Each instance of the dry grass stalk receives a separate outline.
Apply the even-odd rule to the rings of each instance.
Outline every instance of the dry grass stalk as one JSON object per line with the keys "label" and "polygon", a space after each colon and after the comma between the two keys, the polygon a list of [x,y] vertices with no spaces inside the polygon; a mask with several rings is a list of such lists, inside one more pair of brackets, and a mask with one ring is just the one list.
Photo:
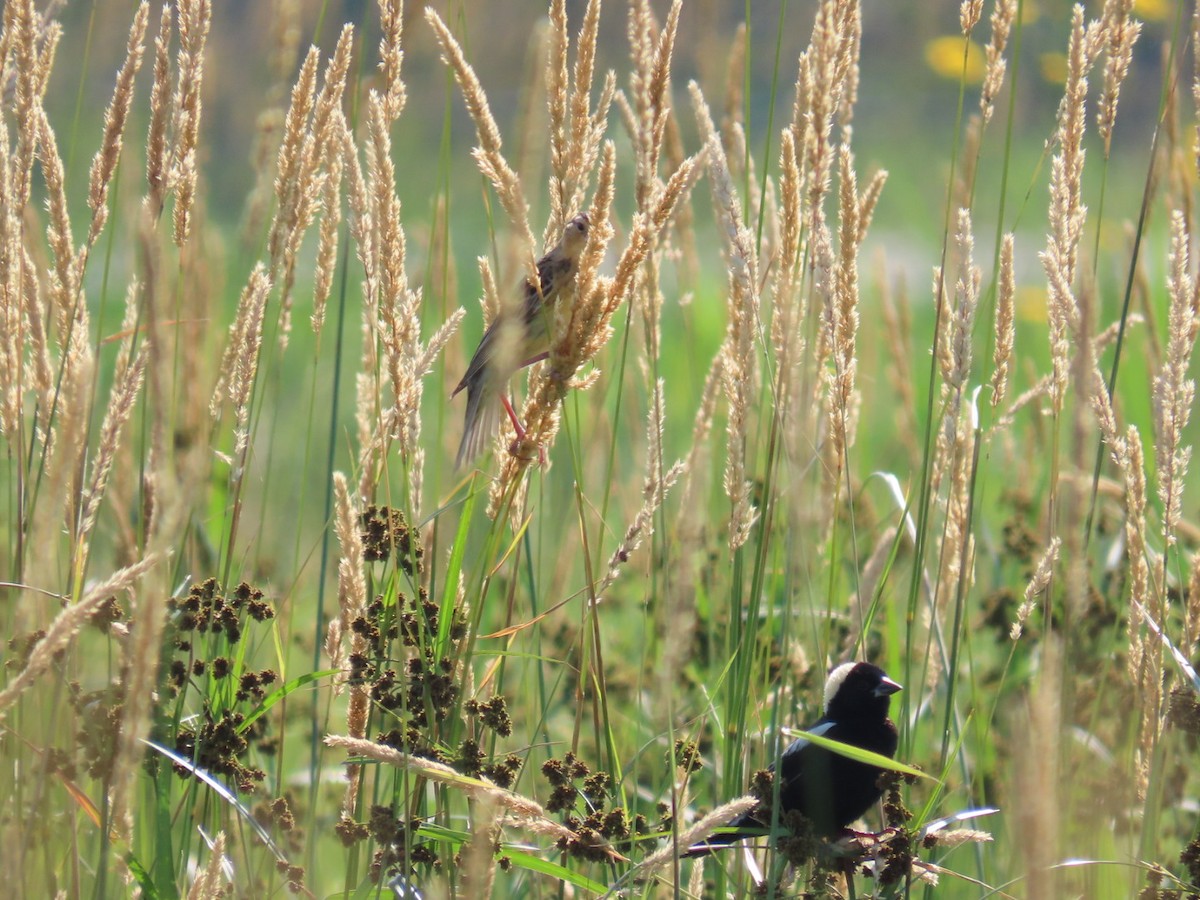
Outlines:
{"label": "dry grass stalk", "polygon": [[23,347],[25,334],[24,317],[20,302],[20,293],[6,279],[0,280],[0,435],[4,436],[11,447],[21,445],[23,402]]}
{"label": "dry grass stalk", "polygon": [[567,214],[566,189],[565,177],[568,164],[569,140],[567,116],[569,71],[568,62],[569,34],[565,0],[552,0],[549,11],[549,24],[544,78],[547,101],[548,117],[547,131],[550,147],[550,215],[543,241],[543,245],[550,245],[565,223]]}
{"label": "dry grass stalk", "polygon": [[87,331],[87,305],[79,301],[76,282],[82,271],[77,268],[66,195],[63,163],[57,148],[56,138],[43,108],[39,105],[36,110],[38,141],[38,156],[46,188],[48,219],[46,234],[53,261],[53,271],[50,275],[50,289],[58,338],[62,347],[69,343],[69,331],[77,325]]}
{"label": "dry grass stalk", "polygon": [[859,323],[859,292],[858,253],[887,173],[879,173],[860,197],[854,167],[854,157],[849,145],[844,143],[839,151],[839,251],[832,272],[833,301],[829,304],[832,370],[826,373],[828,393],[827,453],[834,466],[825,470],[828,523],[832,523],[844,473],[848,471],[848,451],[854,444],[859,401],[856,385],[857,363],[857,338]]}
{"label": "dry grass stalk", "polygon": [[982,17],[983,0],[962,0],[959,11],[960,19],[960,28],[964,34],[969,36]]}
{"label": "dry grass stalk", "polygon": [[1074,289],[1078,258],[1078,249],[1087,210],[1082,203],[1082,177],[1085,154],[1082,145],[1086,116],[1087,75],[1094,63],[1103,33],[1099,23],[1093,22],[1085,27],[1083,6],[1075,5],[1069,46],[1066,85],[1058,113],[1058,126],[1055,139],[1059,148],[1052,161],[1050,187],[1049,233],[1047,248],[1041,255],[1049,284],[1048,318],[1053,375],[1050,397],[1055,415],[1062,411],[1069,378],[1071,340],[1084,337],[1074,334],[1080,316]]}
{"label": "dry grass stalk", "polygon": [[[335,528],[341,549],[338,567],[338,592],[339,614],[329,625],[325,649],[333,667],[341,669],[335,689],[341,691],[351,676],[351,660],[367,651],[367,640],[351,626],[366,613],[367,591],[364,571],[365,559],[357,506],[350,494],[348,482],[343,472],[335,472],[333,477],[335,501]],[[366,685],[351,685],[346,729],[352,738],[365,738],[369,707],[368,691]],[[348,769],[348,782],[343,801],[343,816],[354,816],[362,774],[361,766],[353,765]],[[349,643],[348,653],[345,644],[348,637]]]}
{"label": "dry grass stalk", "polygon": [[[1189,265],[1189,232],[1182,213],[1174,212],[1171,222],[1171,246],[1168,283],[1170,299],[1166,356],[1159,374],[1154,378],[1152,394],[1155,429],[1155,458],[1159,500],[1162,506],[1164,543],[1168,548],[1176,542],[1175,531],[1182,513],[1183,491],[1192,450],[1182,443],[1195,395],[1195,382],[1187,376],[1200,322],[1195,307],[1196,289]],[[1155,610],[1156,621],[1165,621]]]}
{"label": "dry grass stalk", "polygon": [[[572,841],[579,840],[578,835],[549,817],[545,809],[535,801],[499,787],[484,778],[476,778],[463,775],[448,765],[404,753],[386,745],[348,736],[328,735],[323,739],[326,746],[345,749],[350,755],[361,756],[411,771],[426,779],[458,789],[473,800],[493,802],[523,827],[536,833]],[[614,861],[624,859],[604,843],[601,847]]]}
{"label": "dry grass stalk", "polygon": [[[41,415],[36,425],[40,428],[39,441],[45,441],[51,425],[52,400],[55,382],[55,369],[51,356],[49,340],[43,323],[47,320],[46,304],[37,275],[38,271],[28,251],[24,249],[19,257],[23,260],[20,273],[20,281],[13,284],[14,306],[24,308],[24,344],[30,358],[31,374],[26,383],[44,400],[39,406]],[[19,327],[13,337],[22,335]],[[20,380],[18,367],[13,373]],[[13,312],[19,317],[20,313],[16,308]]]}
{"label": "dry grass stalk", "polygon": [[994,410],[1003,403],[1007,391],[1010,368],[1012,364],[1015,336],[1015,282],[1014,259],[1014,234],[1005,234],[1001,243],[999,280],[995,320],[995,343],[993,355],[993,372],[991,378],[991,404]]}
{"label": "dry grass stalk", "polygon": [[657,173],[669,115],[670,63],[673,52],[681,4],[676,0],[669,11],[665,24],[660,28],[647,1],[635,0],[630,5],[627,29],[631,66],[628,98],[621,96],[622,117],[634,145],[635,171],[634,197],[639,209],[644,209],[660,184]]}
{"label": "dry grass stalk", "polygon": [[380,22],[382,35],[379,48],[380,60],[379,67],[382,71],[384,87],[383,102],[386,118],[394,122],[400,115],[405,105],[407,97],[405,84],[401,76],[403,57],[402,44],[403,18],[403,0],[380,0]]}
{"label": "dry grass stalk", "polygon": [[230,327],[229,339],[220,368],[220,373],[210,405],[210,414],[217,419],[224,399],[229,401],[235,413],[235,452],[240,455],[248,446],[248,431],[249,401],[257,370],[265,306],[271,283],[263,263],[258,263],[241,293],[234,322]]}
{"label": "dry grass stalk", "polygon": [[731,44],[726,64],[721,129],[722,137],[726,139],[725,150],[727,157],[734,155],[734,149],[727,140],[735,126],[741,124],[743,119],[744,87],[746,77],[745,64],[747,48],[747,30],[745,22],[741,22],[737,26]]}
{"label": "dry grass stalk", "polygon": [[740,207],[723,147],[713,127],[706,103],[695,82],[690,85],[692,99],[706,147],[709,176],[716,219],[724,239],[728,281],[726,334],[722,348],[722,381],[728,407],[728,447],[723,485],[731,505],[729,542],[735,551],[748,540],[756,514],[752,501],[746,460],[750,410],[756,372],[754,345],[759,324],[758,263],[753,237],[742,221]]}
{"label": "dry grass stalk", "polygon": [[[940,354],[939,361],[942,377],[941,395],[944,407],[943,424],[938,436],[931,483],[938,485],[947,466],[961,467],[964,452],[962,412],[964,396],[972,369],[974,321],[978,306],[982,272],[974,263],[974,243],[969,210],[964,208],[958,211],[955,241],[960,261],[960,275],[956,280],[953,307],[950,315],[942,317],[943,332],[938,342]],[[934,285],[934,298],[941,296],[942,272],[936,271]]]}
{"label": "dry grass stalk", "polygon": [[596,51],[601,3],[597,0],[588,0],[578,38],[575,63],[568,98],[567,55],[569,44],[565,6],[559,16],[557,4],[552,8],[550,38],[545,72],[551,141],[550,213],[543,239],[545,246],[553,243],[570,217],[583,205],[590,174],[595,169],[608,120],[608,114],[615,92],[615,74],[608,72],[594,112],[591,106],[591,94],[596,70]]}
{"label": "dry grass stalk", "polygon": [[990,19],[991,35],[985,51],[986,66],[980,101],[980,108],[983,127],[987,125],[993,115],[995,100],[1002,88],[1007,66],[1007,62],[1004,55],[1018,6],[1017,0],[997,0]]}
{"label": "dry grass stalk", "polygon": [[277,155],[275,189],[278,206],[268,238],[268,254],[275,266],[282,260],[286,229],[293,216],[295,193],[300,189],[299,173],[303,158],[302,153],[309,118],[315,99],[320,53],[316,47],[311,47],[305,57],[291,92],[291,101],[284,119],[283,135]]}
{"label": "dry grass stalk", "polygon": [[143,1],[137,9],[128,37],[125,60],[118,73],[113,96],[106,111],[102,141],[91,167],[88,203],[93,215],[85,245],[88,250],[94,245],[107,220],[108,212],[107,204],[109,187],[118,163],[123,142],[123,135],[133,96],[134,80],[141,66],[150,5]]}
{"label": "dry grass stalk", "polygon": [[224,895],[224,878],[222,872],[222,868],[225,863],[225,848],[226,840],[224,831],[219,831],[212,843],[209,859],[204,868],[200,870],[187,895],[187,900],[220,900]]}
{"label": "dry grass stalk", "polygon": [[8,709],[51,665],[57,655],[67,648],[82,628],[111,597],[126,590],[164,557],[162,553],[152,552],[136,564],[122,569],[93,587],[77,602],[66,605],[45,630],[44,636],[32,647],[27,665],[0,692],[0,721],[4,718]]}
{"label": "dry grass stalk", "polygon": [[760,801],[750,794],[736,799],[715,809],[700,819],[691,827],[679,833],[677,838],[643,860],[634,871],[634,878],[641,880],[651,876],[659,869],[674,862],[678,856],[679,852],[710,837],[717,829],[729,823],[741,815],[755,808]]}
{"label": "dry grass stalk", "polygon": [[464,886],[469,890],[470,896],[486,900],[493,895],[497,865],[496,853],[499,849],[502,811],[498,804],[490,798],[484,798],[477,803],[473,811],[471,836],[462,849],[462,867]]}
{"label": "dry grass stalk", "polygon": [[37,98],[38,85],[36,78],[38,55],[35,21],[36,15],[32,0],[15,0],[4,7],[4,33],[14,75],[14,120],[18,125],[17,142],[9,172],[8,208],[16,214],[26,206],[30,197],[33,162],[37,141],[37,118],[33,113]]}
{"label": "dry grass stalk", "polygon": [[[1193,54],[1193,70],[1192,93],[1194,105],[1200,108],[1200,55]],[[1200,7],[1193,7],[1191,38],[1193,47],[1200,46]],[[1196,126],[1196,132],[1192,145],[1200,147],[1200,120]],[[1200,154],[1194,161],[1196,167],[1200,171]]]}
{"label": "dry grass stalk", "polygon": [[[349,661],[343,646],[346,636],[354,637],[350,627],[355,618],[365,613],[367,596],[364,569],[364,550],[358,520],[359,514],[354,500],[351,496],[346,475],[335,471],[333,478],[335,501],[335,528],[341,548],[341,555],[338,566],[338,590],[339,616],[330,623],[326,644],[326,652],[332,667],[342,669],[342,675],[338,681],[339,688],[346,683],[350,675]],[[362,735],[352,732],[357,737]]]}
{"label": "dry grass stalk", "polygon": [[1045,643],[1040,675],[1029,700],[1027,713],[1017,725],[1017,732],[1027,736],[1025,751],[1016,755],[1016,767],[1012,798],[1017,820],[1017,844],[1024,867],[1026,895],[1031,898],[1049,898],[1061,896],[1052,867],[1060,860],[1057,848],[1062,831],[1060,824],[1061,749],[1060,742],[1064,725],[1061,707],[1062,650],[1057,638],[1051,637]]}
{"label": "dry grass stalk", "polygon": [[[339,140],[336,152],[331,152],[327,161],[328,169],[324,180],[321,207],[322,215],[318,233],[318,241],[314,274],[313,305],[310,321],[314,334],[319,337],[323,328],[327,301],[330,295],[337,261],[338,239],[341,221],[341,190],[344,159]],[[346,125],[342,119],[335,127],[345,133]]]}
{"label": "dry grass stalk", "polygon": [[[58,395],[58,424],[54,431],[48,432],[47,496],[65,499],[67,521],[78,521],[82,486],[81,482],[88,446],[88,421],[95,364],[88,336],[75,327],[70,333],[62,364],[61,385]],[[62,522],[53,522],[53,503],[46,503],[43,508],[47,516],[41,524],[57,534]],[[37,535],[33,545],[40,546],[40,540],[51,541],[50,534]]]}
{"label": "dry grass stalk", "polygon": [[[133,829],[133,788],[141,768],[145,747],[142,741],[149,733],[156,689],[163,630],[166,620],[166,599],[169,592],[164,571],[154,583],[143,586],[138,593],[138,603],[130,618],[133,623],[126,653],[123,683],[124,702],[113,763],[110,800],[117,829],[128,839]],[[183,503],[176,499],[173,506],[156,512],[150,539],[162,546],[173,537]],[[124,590],[146,575],[160,562],[169,559],[169,551],[153,551],[143,560],[112,577],[113,582],[124,573],[129,573],[120,590]],[[106,589],[102,596],[111,597],[117,590]]]}
{"label": "dry grass stalk", "polygon": [[647,427],[647,448],[646,473],[643,484],[643,505],[628,528],[621,543],[610,557],[606,573],[594,592],[597,600],[618,577],[621,569],[645,540],[653,534],[654,516],[664,501],[667,493],[685,470],[685,463],[682,459],[666,470],[663,455],[663,435],[665,423],[664,384],[660,378],[655,387]]}
{"label": "dry grass stalk", "polygon": [[211,21],[212,9],[211,0],[180,0],[178,7],[178,25],[180,44],[178,77],[173,100],[173,132],[175,140],[171,153],[173,168],[171,175],[175,193],[174,238],[177,245],[182,246],[189,238],[196,183],[196,159],[201,111],[201,89],[203,81],[203,55]]}
{"label": "dry grass stalk", "polygon": [[[432,369],[436,358],[457,329],[465,313],[458,308],[424,346],[420,340],[422,292],[410,286],[406,265],[406,247],[390,139],[390,113],[402,109],[403,101],[372,90],[368,96],[367,178],[363,177],[352,137],[340,113],[333,117],[333,130],[341,135],[340,144],[346,160],[350,202],[350,229],[365,272],[363,322],[364,348],[359,383],[358,417],[360,437],[360,495],[370,496],[388,445],[395,440],[407,464],[409,503],[414,515],[419,514],[424,452],[420,445],[420,410],[424,378]],[[386,405],[376,382],[380,347],[391,388],[392,402]],[[314,120],[320,120],[322,104],[319,100]]]}
{"label": "dry grass stalk", "polygon": [[[340,181],[340,175],[332,170],[345,162],[341,159],[344,127],[341,107],[353,46],[353,26],[345,25],[341,33],[333,55],[326,67],[322,88],[315,98],[309,97],[305,106],[311,105],[311,121],[297,123],[288,121],[289,128],[298,128],[302,133],[298,146],[289,147],[289,176],[285,181],[282,168],[276,180],[278,206],[271,228],[269,242],[271,280],[280,286],[280,323],[278,332],[281,350],[286,350],[291,328],[291,311],[297,258],[302,242],[324,201],[330,206],[337,206],[338,188],[325,189],[328,180]],[[289,131],[289,139],[297,137]]]}
{"label": "dry grass stalk", "polygon": [[785,127],[781,135],[780,166],[780,202],[779,250],[772,289],[771,341],[775,356],[776,374],[774,405],[777,416],[784,422],[791,415],[794,392],[798,389],[799,361],[803,357],[805,345],[802,326],[807,314],[807,297],[801,289],[802,263],[804,177],[798,161],[794,133]]}
{"label": "dry grass stalk", "polygon": [[254,246],[261,235],[269,202],[273,194],[271,162],[277,151],[285,116],[283,101],[288,95],[297,60],[301,35],[298,0],[274,0],[270,19],[270,50],[268,60],[271,81],[263,91],[264,106],[256,118],[252,155],[255,182],[246,202],[242,236],[246,247]]}
{"label": "dry grass stalk", "polygon": [[1104,89],[1097,112],[1098,129],[1104,141],[1106,159],[1110,154],[1112,133],[1115,122],[1120,88],[1128,72],[1132,58],[1133,47],[1141,31],[1142,23],[1130,18],[1135,0],[1106,0],[1102,16],[1106,38],[1106,58]]}
{"label": "dry grass stalk", "polygon": [[1185,629],[1186,637],[1183,649],[1184,655],[1190,659],[1195,658],[1195,651],[1200,641],[1200,553],[1194,553],[1191,558],[1190,565],[1190,576],[1187,587],[1185,617]]}
{"label": "dry grass stalk", "polygon": [[146,170],[147,184],[155,218],[161,213],[168,187],[167,155],[168,151],[166,140],[171,101],[169,81],[170,73],[169,51],[173,17],[172,7],[165,3],[161,11],[158,32],[156,36],[152,86],[150,100],[150,113],[146,145]]}
{"label": "dry grass stalk", "polygon": [[1054,536],[1037,561],[1033,574],[1024,592],[1023,601],[1018,609],[1016,619],[1010,630],[1010,639],[1015,641],[1021,637],[1024,624],[1035,609],[1038,598],[1042,595],[1049,583],[1058,557],[1062,542],[1058,536]]}
{"label": "dry grass stalk", "polygon": [[1161,700],[1161,642],[1146,635],[1138,607],[1152,611],[1161,605],[1153,600],[1146,537],[1146,488],[1142,444],[1137,428],[1130,425],[1123,444],[1120,463],[1125,478],[1126,498],[1125,534],[1129,567],[1130,605],[1128,625],[1129,647],[1128,672],[1140,705],[1140,725],[1136,764],[1136,785],[1138,798],[1144,798],[1149,779],[1150,754],[1157,737]]}
{"label": "dry grass stalk", "polygon": [[899,399],[897,406],[898,436],[905,444],[915,465],[920,458],[919,429],[914,413],[916,406],[912,368],[912,323],[911,308],[905,283],[900,279],[893,289],[888,277],[884,255],[880,251],[877,261],[875,283],[879,292],[879,307],[883,322],[889,361],[887,368],[888,380]]}
{"label": "dry grass stalk", "polygon": [[816,14],[810,44],[799,59],[798,74],[791,126],[807,172],[808,208],[814,219],[813,233],[817,232],[816,217],[823,219],[823,201],[830,183],[834,149],[829,137],[835,117],[846,108],[848,99],[853,97],[858,64],[858,4],[853,0],[823,0]]}
{"label": "dry grass stalk", "polygon": [[85,544],[95,524],[98,509],[105,492],[119,444],[122,429],[130,416],[142,387],[148,355],[148,345],[143,341],[135,359],[122,370],[118,371],[101,427],[97,452],[92,464],[91,476],[83,497],[81,517],[76,538],[79,548],[80,560],[86,558]]}
{"label": "dry grass stalk", "polygon": [[591,108],[591,91],[595,75],[597,46],[601,0],[588,0],[577,42],[570,109],[570,133],[566,182],[572,189],[566,197],[563,213],[563,219],[582,206],[589,173],[594,170],[607,126],[609,110],[616,90],[615,73],[607,73],[595,110]]}
{"label": "dry grass stalk", "polygon": [[425,18],[433,28],[441,48],[443,61],[452,68],[463,95],[469,113],[476,127],[478,146],[471,152],[482,173],[492,184],[512,226],[516,229],[526,260],[526,276],[538,283],[535,258],[533,254],[534,240],[528,222],[528,208],[520,180],[503,155],[500,131],[491,113],[485,93],[472,67],[467,62],[460,46],[443,21],[432,8],[428,7],[425,12]]}

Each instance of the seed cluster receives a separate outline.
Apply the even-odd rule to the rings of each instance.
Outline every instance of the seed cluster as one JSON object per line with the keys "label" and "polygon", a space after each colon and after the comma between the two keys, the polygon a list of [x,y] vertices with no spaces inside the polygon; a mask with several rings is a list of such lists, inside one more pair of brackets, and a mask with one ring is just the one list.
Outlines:
{"label": "seed cluster", "polygon": [[[558,850],[589,861],[607,861],[611,859],[611,848],[628,843],[633,835],[649,833],[648,823],[643,815],[632,816],[626,808],[619,806],[608,808],[612,786],[611,774],[601,771],[594,772],[570,750],[562,759],[551,759],[542,765],[542,773],[552,787],[551,797],[545,805],[548,812],[564,812],[563,824],[575,834],[574,838],[560,837],[556,843]],[[586,813],[582,815],[577,811],[577,803],[582,799]]]}

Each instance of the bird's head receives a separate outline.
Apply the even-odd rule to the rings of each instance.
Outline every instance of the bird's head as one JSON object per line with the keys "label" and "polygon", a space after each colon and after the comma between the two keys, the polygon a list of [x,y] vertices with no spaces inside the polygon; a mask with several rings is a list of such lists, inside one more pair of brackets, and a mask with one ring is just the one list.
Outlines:
{"label": "bird's head", "polygon": [[572,256],[580,250],[586,244],[590,231],[591,224],[588,213],[582,212],[569,221],[564,229],[561,246],[568,256]]}
{"label": "bird's head", "polygon": [[887,676],[885,672],[877,666],[864,662],[847,662],[833,669],[826,681],[824,697],[824,710],[825,716],[836,721],[858,718],[886,718],[891,695],[902,690],[902,686]]}

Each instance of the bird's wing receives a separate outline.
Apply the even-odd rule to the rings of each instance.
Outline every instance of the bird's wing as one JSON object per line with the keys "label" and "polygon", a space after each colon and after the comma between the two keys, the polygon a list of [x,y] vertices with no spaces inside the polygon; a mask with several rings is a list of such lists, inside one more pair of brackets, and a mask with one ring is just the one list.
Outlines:
{"label": "bird's wing", "polygon": [[[780,758],[787,759],[801,753],[807,747],[812,744],[806,737],[798,737],[788,746]],[[823,718],[805,731],[818,737],[824,736],[836,726],[836,722]]]}
{"label": "bird's wing", "polygon": [[[820,749],[804,737],[798,737],[787,747],[781,756],[779,763],[781,788],[785,790],[791,785],[800,781],[806,763],[814,752],[819,753]],[[825,736],[837,727],[837,723],[824,717],[805,730],[809,733],[818,736]]]}

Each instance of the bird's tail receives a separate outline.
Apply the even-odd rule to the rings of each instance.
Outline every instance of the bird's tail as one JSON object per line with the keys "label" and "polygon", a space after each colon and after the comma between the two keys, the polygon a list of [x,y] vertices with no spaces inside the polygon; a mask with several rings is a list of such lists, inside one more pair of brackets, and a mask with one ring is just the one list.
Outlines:
{"label": "bird's tail", "polygon": [[694,858],[706,855],[743,839],[763,834],[768,830],[762,823],[747,813],[730,822],[719,832],[711,835],[703,841],[689,847],[680,857],[684,858]]}
{"label": "bird's tail", "polygon": [[461,469],[484,452],[498,429],[501,406],[493,392],[487,389],[481,379],[479,382],[467,384],[468,394],[463,434],[456,459],[456,469]]}

